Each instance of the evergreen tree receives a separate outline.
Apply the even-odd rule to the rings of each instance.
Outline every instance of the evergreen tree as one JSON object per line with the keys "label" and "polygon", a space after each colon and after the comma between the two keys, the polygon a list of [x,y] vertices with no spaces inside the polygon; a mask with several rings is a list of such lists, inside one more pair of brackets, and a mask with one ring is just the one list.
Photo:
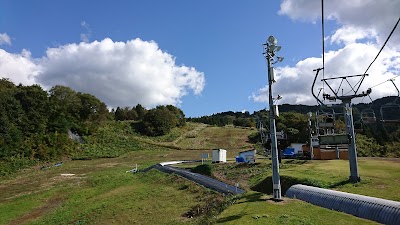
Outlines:
{"label": "evergreen tree", "polygon": [[140,104],[137,104],[135,108],[136,112],[137,112],[138,118],[139,120],[143,120],[147,110]]}

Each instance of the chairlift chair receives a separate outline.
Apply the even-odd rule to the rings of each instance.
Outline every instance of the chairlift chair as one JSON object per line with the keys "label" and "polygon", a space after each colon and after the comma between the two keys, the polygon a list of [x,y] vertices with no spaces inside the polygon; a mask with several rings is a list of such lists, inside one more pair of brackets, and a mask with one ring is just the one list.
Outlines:
{"label": "chairlift chair", "polygon": [[372,108],[367,108],[362,110],[361,111],[361,122],[364,124],[371,124],[376,122],[376,117],[375,113]]}
{"label": "chairlift chair", "polygon": [[361,118],[360,120],[356,121],[354,121],[354,131],[357,133],[361,133],[363,130],[363,123]]}
{"label": "chairlift chair", "polygon": [[317,133],[320,145],[328,145],[345,144],[349,143],[349,141],[347,133],[339,133],[335,130],[336,122],[336,117],[337,113],[335,113],[334,109],[330,108],[329,111],[325,110],[320,110],[316,112],[317,122],[316,127],[317,125]]}
{"label": "chairlift chair", "polygon": [[388,103],[383,105],[382,105],[380,109],[381,119],[382,122],[385,123],[400,123],[400,105],[395,103]]}
{"label": "chairlift chair", "polygon": [[398,94],[397,95],[393,102],[387,103],[381,106],[380,111],[381,117],[381,121],[384,123],[393,123],[395,124],[400,123],[400,106],[397,102],[400,96],[400,92],[395,83],[393,79],[390,80],[396,89]]}
{"label": "chairlift chair", "polygon": [[329,128],[333,129],[335,126],[335,113],[333,109],[329,109],[331,110],[329,111],[320,110],[316,112],[316,119],[318,128]]}

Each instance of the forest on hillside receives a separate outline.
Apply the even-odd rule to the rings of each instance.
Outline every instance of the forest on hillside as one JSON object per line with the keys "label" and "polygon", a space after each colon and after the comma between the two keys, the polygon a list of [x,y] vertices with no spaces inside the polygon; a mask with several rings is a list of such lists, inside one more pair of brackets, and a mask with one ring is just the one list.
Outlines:
{"label": "forest on hillside", "polygon": [[[139,104],[132,107],[118,107],[109,111],[106,104],[91,94],[78,92],[68,87],[59,85],[52,87],[47,91],[38,85],[25,86],[20,84],[16,85],[8,79],[0,79],[0,168],[2,163],[18,161],[25,165],[41,161],[52,161],[73,155],[82,150],[84,146],[90,145],[90,142],[81,144],[74,141],[68,136],[72,134],[82,137],[83,141],[102,132],[110,121],[116,121],[122,123],[128,123],[138,134],[150,136],[159,136],[167,134],[174,128],[185,126],[186,121],[203,123],[216,126],[222,126],[231,125],[239,127],[256,127],[257,122],[256,118],[264,122],[264,127],[268,127],[268,110],[261,110],[253,113],[228,111],[197,118],[186,118],[182,110],[172,105],[158,106],[152,109],[147,109]],[[357,144],[359,148],[359,156],[379,156],[400,157],[400,127],[396,125],[388,125],[377,120],[376,123],[364,125],[362,132],[357,135]],[[288,135],[290,142],[307,142],[309,132],[307,128],[307,112],[318,109],[314,106],[293,105],[286,104],[279,107],[281,112],[276,122],[277,131],[282,131]],[[371,104],[359,104],[354,107],[354,120],[358,122],[364,108],[373,109],[378,116],[380,106],[391,102],[394,98],[386,97],[375,101]],[[255,143],[261,139],[256,131],[248,138]],[[116,154],[102,154],[95,157],[110,157]],[[102,148],[96,142],[93,148]],[[114,128],[110,128],[111,132],[116,132]],[[85,158],[84,154],[80,154],[80,158]]]}
{"label": "forest on hillside", "polygon": [[182,111],[174,106],[159,106],[151,110],[147,110],[139,104],[131,108],[118,108],[109,112],[107,105],[91,94],[78,92],[66,86],[57,85],[46,91],[39,85],[24,86],[20,84],[16,85],[8,79],[0,79],[0,164],[9,162],[13,162],[18,167],[40,161],[46,161],[59,160],[63,157],[67,157],[81,150],[80,145],[72,140],[69,135],[79,136],[84,138],[96,134],[98,129],[106,125],[108,121],[116,121],[129,120],[136,121],[135,126],[138,132],[144,135],[154,136],[167,134],[173,127],[185,126],[185,117]]}
{"label": "forest on hillside", "polygon": [[[400,157],[400,123],[390,123],[384,122],[381,113],[381,108],[388,106],[386,110],[390,108],[392,110],[385,113],[393,118],[399,120],[400,118],[400,106],[397,105],[397,97],[392,97],[378,99],[369,104],[361,103],[353,105],[353,111],[354,123],[357,134],[356,139],[358,150],[358,155],[363,156],[396,157]],[[293,143],[308,143],[309,138],[308,121],[308,113],[313,112],[312,122],[315,124],[315,112],[320,110],[319,106],[296,105],[284,104],[279,106],[280,115],[276,119],[276,127],[277,131],[283,131],[288,137],[288,144]],[[263,123],[263,127],[268,129],[269,125],[269,111],[264,109],[251,114],[248,112],[233,112],[231,111],[218,113],[208,116],[204,116],[196,118],[188,118],[188,121],[197,122],[218,126],[223,126],[230,125],[248,127],[255,127],[257,123],[256,118]],[[338,117],[337,123],[344,125],[343,106],[337,105],[325,110],[334,114],[343,114]],[[376,116],[376,121],[369,123],[362,122],[362,117],[367,111],[370,117],[372,113],[375,118]],[[249,139],[255,142],[260,140],[260,135],[256,133]]]}

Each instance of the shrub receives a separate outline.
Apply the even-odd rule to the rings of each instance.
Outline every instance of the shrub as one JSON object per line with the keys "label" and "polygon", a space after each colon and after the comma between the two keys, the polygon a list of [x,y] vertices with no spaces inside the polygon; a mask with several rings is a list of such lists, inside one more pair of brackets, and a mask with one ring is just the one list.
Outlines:
{"label": "shrub", "polygon": [[208,164],[204,164],[202,165],[196,166],[196,167],[192,169],[192,172],[198,173],[204,175],[211,176],[212,172],[211,166]]}

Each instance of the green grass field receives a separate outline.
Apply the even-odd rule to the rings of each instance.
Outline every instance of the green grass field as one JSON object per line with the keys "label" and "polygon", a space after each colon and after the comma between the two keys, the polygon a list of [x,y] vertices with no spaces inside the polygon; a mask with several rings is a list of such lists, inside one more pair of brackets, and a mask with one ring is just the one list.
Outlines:
{"label": "green grass field", "polygon": [[[191,123],[181,130],[176,130],[168,136],[156,138],[143,137],[130,130],[130,124],[121,124],[109,127],[89,141],[96,144],[83,147],[82,151],[92,154],[93,160],[66,160],[59,168],[51,164],[43,169],[37,166],[22,170],[0,180],[0,224],[209,224],[213,223],[222,224],[373,224],[373,222],[319,207],[297,200],[287,199],[279,203],[271,202],[269,193],[271,170],[270,160],[262,156],[255,165],[238,165],[233,162],[234,156],[242,149],[251,148],[251,144],[247,143],[247,136],[255,130],[230,127],[215,127]],[[302,183],[354,193],[400,201],[400,159],[383,159],[359,158],[359,170],[362,181],[357,184],[346,183],[349,173],[348,161],[338,160],[320,161],[284,160],[280,168],[282,186],[288,186],[294,183]],[[141,170],[162,161],[199,159],[202,152],[211,153],[211,148],[223,148],[228,150],[229,163],[212,165],[213,176],[228,183],[237,183],[248,192],[237,199],[225,198],[219,194],[199,186],[175,175],[168,175],[155,170],[137,174],[125,173],[137,164]],[[107,155],[109,150],[119,157],[95,159],[99,155]],[[184,166],[195,167],[198,163]],[[92,146],[100,146],[99,150]]]}

